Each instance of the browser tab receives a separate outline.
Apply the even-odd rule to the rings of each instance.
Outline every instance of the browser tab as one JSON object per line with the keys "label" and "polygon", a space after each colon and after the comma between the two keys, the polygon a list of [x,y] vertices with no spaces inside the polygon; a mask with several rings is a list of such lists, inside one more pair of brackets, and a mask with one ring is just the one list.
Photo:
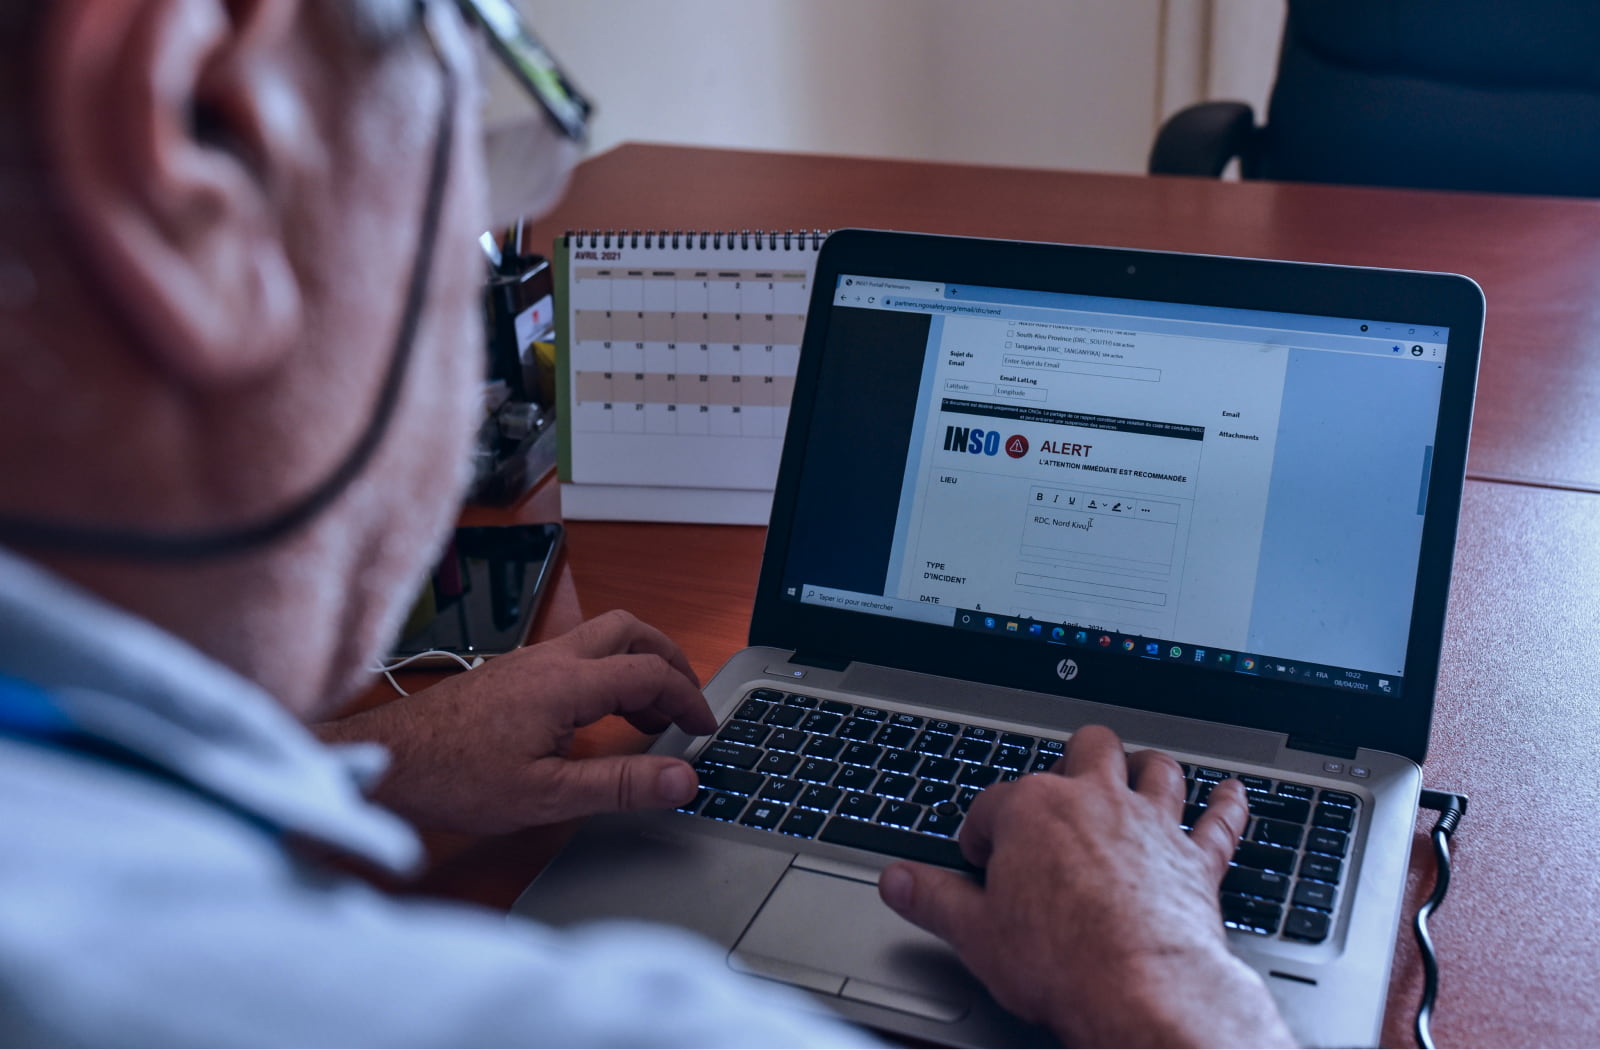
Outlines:
{"label": "browser tab", "polygon": [[890,278],[871,277],[859,275],[840,275],[838,291],[865,296],[872,295],[880,299],[887,293],[906,297],[924,299],[944,299],[945,284],[938,282],[924,282]]}

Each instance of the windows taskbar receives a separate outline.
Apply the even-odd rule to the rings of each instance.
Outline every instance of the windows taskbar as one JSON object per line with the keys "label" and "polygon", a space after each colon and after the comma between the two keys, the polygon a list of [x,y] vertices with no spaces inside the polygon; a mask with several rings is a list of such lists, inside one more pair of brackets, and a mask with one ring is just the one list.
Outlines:
{"label": "windows taskbar", "polygon": [[1296,681],[1305,684],[1394,697],[1402,694],[1402,679],[1399,675],[1310,663],[1304,661],[1106,631],[1098,628],[1004,616],[978,610],[956,609],[954,624],[959,629],[1012,636],[1024,640],[1097,651],[1142,659],[1264,678]]}

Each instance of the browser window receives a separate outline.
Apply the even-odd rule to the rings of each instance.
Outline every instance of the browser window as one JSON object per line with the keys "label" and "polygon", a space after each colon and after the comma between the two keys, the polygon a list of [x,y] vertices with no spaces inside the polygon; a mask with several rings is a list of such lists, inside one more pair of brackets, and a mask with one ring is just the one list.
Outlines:
{"label": "browser window", "polygon": [[885,359],[908,362],[884,377],[883,397],[911,402],[898,496],[878,511],[882,565],[838,575],[791,560],[794,599],[870,613],[1012,634],[1062,645],[1087,645],[1243,673],[1289,675],[1320,684],[1399,693],[1437,410],[1418,412],[1417,404],[1438,404],[1448,330],[1390,323],[845,275],[835,290],[834,315],[863,315]]}

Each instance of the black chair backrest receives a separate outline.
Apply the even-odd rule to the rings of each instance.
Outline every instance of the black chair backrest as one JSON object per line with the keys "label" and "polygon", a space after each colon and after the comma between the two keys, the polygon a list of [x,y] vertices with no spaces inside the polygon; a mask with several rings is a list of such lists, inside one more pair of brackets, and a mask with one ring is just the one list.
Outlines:
{"label": "black chair backrest", "polygon": [[1246,176],[1271,179],[1600,197],[1600,0],[1290,0],[1278,71],[1265,127],[1243,164]]}

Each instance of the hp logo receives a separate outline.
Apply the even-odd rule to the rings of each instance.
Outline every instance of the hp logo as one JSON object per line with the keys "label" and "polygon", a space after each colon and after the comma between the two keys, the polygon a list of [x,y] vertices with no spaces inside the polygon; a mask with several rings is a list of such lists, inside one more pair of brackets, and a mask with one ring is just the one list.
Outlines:
{"label": "hp logo", "polygon": [[1074,659],[1067,658],[1061,660],[1056,666],[1056,672],[1059,678],[1065,681],[1070,681],[1077,677],[1080,669]]}

